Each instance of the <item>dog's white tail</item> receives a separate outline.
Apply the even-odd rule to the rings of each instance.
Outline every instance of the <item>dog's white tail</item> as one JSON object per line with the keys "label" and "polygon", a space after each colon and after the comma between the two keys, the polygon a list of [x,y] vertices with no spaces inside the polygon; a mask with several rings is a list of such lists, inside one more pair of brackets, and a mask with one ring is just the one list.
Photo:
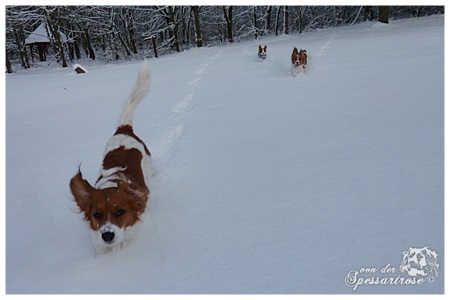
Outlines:
{"label": "dog's white tail", "polygon": [[150,70],[148,64],[146,60],[144,62],[139,73],[136,81],[132,91],[126,103],[119,120],[119,126],[124,125],[132,125],[134,113],[135,109],[139,103],[143,100],[147,93],[149,88]]}

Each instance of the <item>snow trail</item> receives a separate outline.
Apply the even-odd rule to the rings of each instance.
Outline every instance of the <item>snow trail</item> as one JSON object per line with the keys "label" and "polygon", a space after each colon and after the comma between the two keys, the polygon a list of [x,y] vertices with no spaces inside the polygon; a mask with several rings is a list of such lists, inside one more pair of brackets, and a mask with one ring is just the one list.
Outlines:
{"label": "snow trail", "polygon": [[162,134],[159,141],[154,144],[157,158],[158,156],[160,160],[156,163],[161,170],[165,167],[170,160],[176,150],[176,146],[183,135],[186,125],[186,120],[187,116],[194,106],[195,94],[196,90],[198,89],[203,77],[209,66],[215,62],[220,57],[224,50],[220,50],[211,56],[207,62],[200,65],[200,67],[194,64],[188,66],[194,70],[188,73],[198,75],[191,79],[187,79],[186,84],[188,87],[187,94],[178,101],[173,104],[171,108],[172,114],[167,117],[170,123],[166,124],[167,128],[162,129]]}

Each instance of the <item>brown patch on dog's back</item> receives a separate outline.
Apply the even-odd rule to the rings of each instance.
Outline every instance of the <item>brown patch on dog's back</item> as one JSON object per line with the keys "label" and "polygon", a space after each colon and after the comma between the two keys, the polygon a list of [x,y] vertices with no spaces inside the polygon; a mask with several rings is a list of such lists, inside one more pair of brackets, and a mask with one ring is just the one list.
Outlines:
{"label": "brown patch on dog's back", "polygon": [[119,172],[124,174],[139,186],[146,186],[143,173],[141,166],[142,158],[142,154],[139,150],[135,148],[127,149],[123,146],[120,147],[111,151],[107,153],[103,161],[103,168],[106,170],[118,167],[127,169]]}
{"label": "brown patch on dog's back", "polygon": [[149,154],[147,155],[151,156],[151,154],[144,142],[134,133],[133,128],[131,125],[120,125],[122,126],[118,127],[114,135],[122,134],[127,135],[132,137],[142,144],[144,146],[146,154]]}

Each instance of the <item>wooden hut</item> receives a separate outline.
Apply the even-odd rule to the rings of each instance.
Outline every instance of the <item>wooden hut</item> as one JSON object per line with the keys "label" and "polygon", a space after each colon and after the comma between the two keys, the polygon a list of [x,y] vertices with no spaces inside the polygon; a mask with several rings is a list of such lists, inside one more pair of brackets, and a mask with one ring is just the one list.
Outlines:
{"label": "wooden hut", "polygon": [[[33,51],[33,47],[36,46],[40,61],[46,61],[46,56],[48,47],[50,44],[52,39],[52,35],[44,23],[43,23],[33,31],[25,40],[25,46],[29,45],[31,54],[32,61],[34,61]],[[65,33],[59,32],[63,43],[71,43],[72,41],[68,39]]]}

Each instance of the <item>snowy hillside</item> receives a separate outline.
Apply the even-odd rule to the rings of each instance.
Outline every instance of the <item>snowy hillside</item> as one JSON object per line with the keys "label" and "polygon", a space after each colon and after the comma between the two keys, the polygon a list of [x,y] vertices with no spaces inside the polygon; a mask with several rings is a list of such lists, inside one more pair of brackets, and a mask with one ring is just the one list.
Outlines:
{"label": "snowy hillside", "polygon": [[[70,69],[37,69],[6,75],[6,293],[171,293],[295,294],[312,293],[444,293],[444,15],[424,18],[394,21],[387,25],[376,22],[217,47],[194,49],[182,53],[148,60],[153,74],[150,93],[137,109],[134,124],[136,133],[149,145],[158,174],[153,180],[149,213],[139,237],[125,249],[105,255],[96,256],[86,226],[71,200],[68,183],[80,164],[84,175],[91,183],[95,181],[106,142],[114,132],[122,106],[129,94],[140,66],[138,62],[109,65],[79,62],[89,73],[76,74]],[[427,247],[438,254],[438,273],[417,276],[398,271],[404,255],[409,248]],[[307,72],[294,77],[290,74],[290,56],[294,45],[307,50],[310,57]],[[258,44],[268,45],[268,59],[262,62],[257,59]],[[381,278],[397,278],[397,284],[388,284]],[[362,274],[361,268],[371,268],[372,273]],[[387,264],[396,269],[387,272]]]}

